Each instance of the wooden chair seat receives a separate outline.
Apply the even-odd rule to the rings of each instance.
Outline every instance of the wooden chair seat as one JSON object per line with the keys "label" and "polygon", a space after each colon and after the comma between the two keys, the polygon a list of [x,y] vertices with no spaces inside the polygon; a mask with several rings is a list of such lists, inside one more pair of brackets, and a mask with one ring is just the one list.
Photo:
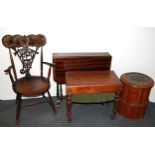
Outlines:
{"label": "wooden chair seat", "polygon": [[28,96],[34,96],[41,95],[48,91],[50,87],[50,83],[48,79],[44,77],[36,76],[31,76],[30,78],[26,78],[26,77],[21,78],[14,82],[13,87],[13,88],[15,92],[21,95]]}

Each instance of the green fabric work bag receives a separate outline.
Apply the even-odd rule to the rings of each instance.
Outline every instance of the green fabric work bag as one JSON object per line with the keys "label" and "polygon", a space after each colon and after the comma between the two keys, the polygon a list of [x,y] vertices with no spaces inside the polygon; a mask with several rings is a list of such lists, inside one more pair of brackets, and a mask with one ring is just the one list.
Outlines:
{"label": "green fabric work bag", "polygon": [[113,101],[115,98],[115,93],[105,93],[101,94],[79,94],[73,95],[71,96],[71,100],[72,102],[85,103],[100,103],[104,102]]}

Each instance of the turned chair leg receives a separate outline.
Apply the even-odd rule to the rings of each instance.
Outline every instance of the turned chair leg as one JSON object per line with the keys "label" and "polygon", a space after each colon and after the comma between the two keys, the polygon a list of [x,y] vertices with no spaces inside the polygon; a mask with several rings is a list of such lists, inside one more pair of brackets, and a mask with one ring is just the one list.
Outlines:
{"label": "turned chair leg", "polygon": [[20,117],[21,106],[22,102],[21,95],[17,94],[16,101],[16,126],[18,126]]}
{"label": "turned chair leg", "polygon": [[47,92],[48,94],[49,99],[47,99],[47,98],[43,93],[43,98],[45,98],[47,102],[51,105],[52,108],[54,113],[56,114],[57,112],[55,105],[51,96],[50,92],[49,91]]}

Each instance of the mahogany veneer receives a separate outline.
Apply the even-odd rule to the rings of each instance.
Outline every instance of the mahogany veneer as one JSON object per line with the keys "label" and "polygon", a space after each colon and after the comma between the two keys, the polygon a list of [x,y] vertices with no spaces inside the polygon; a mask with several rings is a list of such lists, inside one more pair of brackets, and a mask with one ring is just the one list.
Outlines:
{"label": "mahogany veneer", "polygon": [[[107,93],[116,93],[116,97],[115,102],[119,101],[118,100],[118,95],[119,93],[122,89],[122,84],[114,72],[115,71],[69,71],[71,72],[66,72],[66,85],[67,103],[67,112],[68,120],[71,121],[71,95],[74,94],[82,94]],[[116,113],[116,111],[115,104],[114,102],[113,117]]]}
{"label": "mahogany veneer", "polygon": [[[57,98],[62,97],[62,84],[66,84],[65,77],[65,72],[68,71],[79,71],[86,70],[84,71],[95,70],[110,70],[112,56],[109,53],[105,52],[94,52],[90,53],[53,53],[53,63],[55,64],[54,73],[54,80],[57,84]],[[68,65],[65,65],[66,64]]]}
{"label": "mahogany veneer", "polygon": [[123,84],[123,90],[120,95],[120,99],[118,103],[117,104],[117,111],[122,115],[126,117],[131,119],[135,119],[142,118],[144,115],[146,111],[149,101],[149,96],[152,86],[153,88],[154,82],[151,78],[146,75],[140,73],[136,73],[132,72],[130,73],[126,73],[121,76],[121,78],[120,78]]}

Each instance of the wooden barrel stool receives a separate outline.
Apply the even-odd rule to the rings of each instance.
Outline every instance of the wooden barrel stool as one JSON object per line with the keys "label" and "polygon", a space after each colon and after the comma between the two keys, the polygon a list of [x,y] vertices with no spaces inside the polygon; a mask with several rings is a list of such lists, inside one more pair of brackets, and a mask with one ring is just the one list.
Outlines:
{"label": "wooden barrel stool", "polygon": [[126,117],[131,119],[135,119],[142,118],[144,115],[148,105],[149,101],[148,99],[152,86],[153,88],[154,82],[151,78],[144,74],[133,72],[129,72],[131,73],[126,73],[122,75],[120,79],[123,84],[123,90],[120,95],[120,99],[117,104],[116,106],[117,110],[117,112]]}

